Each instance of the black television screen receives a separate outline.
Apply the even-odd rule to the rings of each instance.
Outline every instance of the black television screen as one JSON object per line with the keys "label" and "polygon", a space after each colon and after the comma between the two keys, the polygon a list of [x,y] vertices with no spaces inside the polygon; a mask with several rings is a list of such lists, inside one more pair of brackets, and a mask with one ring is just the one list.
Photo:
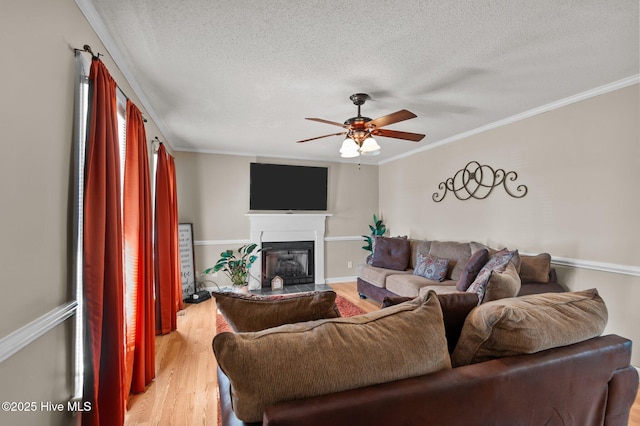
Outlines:
{"label": "black television screen", "polygon": [[250,210],[327,210],[327,183],[328,169],[324,167],[299,166],[259,163],[250,163]]}

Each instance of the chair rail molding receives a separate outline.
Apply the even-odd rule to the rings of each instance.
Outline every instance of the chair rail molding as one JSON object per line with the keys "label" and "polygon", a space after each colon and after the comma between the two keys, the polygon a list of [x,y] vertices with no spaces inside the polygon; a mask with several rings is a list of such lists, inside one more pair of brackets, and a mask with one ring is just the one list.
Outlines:
{"label": "chair rail molding", "polygon": [[75,314],[78,307],[77,301],[72,301],[57,307],[6,336],[0,339],[0,363],[4,361],[49,331],[61,324]]}
{"label": "chair rail molding", "polygon": [[598,271],[635,276],[640,276],[640,267],[636,266],[616,264],[612,263],[594,261],[552,256],[551,263],[557,265]]}

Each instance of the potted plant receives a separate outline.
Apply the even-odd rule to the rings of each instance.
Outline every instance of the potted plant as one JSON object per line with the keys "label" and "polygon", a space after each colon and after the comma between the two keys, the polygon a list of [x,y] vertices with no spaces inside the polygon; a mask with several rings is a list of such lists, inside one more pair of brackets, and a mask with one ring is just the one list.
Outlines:
{"label": "potted plant", "polygon": [[386,227],[383,223],[382,219],[378,219],[374,213],[373,218],[373,225],[368,225],[371,231],[371,235],[363,235],[367,244],[364,246],[362,248],[368,251],[373,252],[373,241],[372,237],[377,236],[383,236],[386,232]]}
{"label": "potted plant", "polygon": [[253,243],[244,245],[235,251],[227,250],[222,252],[219,258],[214,266],[205,270],[205,274],[222,271],[229,277],[234,287],[242,287],[248,285],[249,271],[252,265],[257,258],[256,254],[263,249],[257,249],[257,244]]}

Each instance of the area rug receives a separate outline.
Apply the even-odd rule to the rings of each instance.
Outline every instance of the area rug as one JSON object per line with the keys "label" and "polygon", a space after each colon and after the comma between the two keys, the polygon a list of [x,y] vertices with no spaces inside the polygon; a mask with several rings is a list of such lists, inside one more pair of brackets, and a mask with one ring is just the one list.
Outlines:
{"label": "area rug", "polygon": [[[342,317],[349,317],[357,315],[363,314],[366,312],[345,298],[337,294],[336,302],[335,302]],[[230,327],[224,318],[218,310],[216,321],[216,334],[223,332],[228,332],[232,331]]]}

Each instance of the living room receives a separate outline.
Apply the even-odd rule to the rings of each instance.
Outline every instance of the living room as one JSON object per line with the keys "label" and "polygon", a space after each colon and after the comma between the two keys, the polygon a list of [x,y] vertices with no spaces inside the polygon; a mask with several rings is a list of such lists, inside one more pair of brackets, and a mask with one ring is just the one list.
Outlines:
{"label": "living room", "polygon": [[[381,162],[341,161],[336,148],[335,161],[268,155],[234,155],[232,143],[228,153],[200,152],[174,149],[151,114],[145,114],[148,137],[160,136],[176,159],[180,222],[193,223],[197,270],[212,266],[221,250],[242,245],[250,239],[249,198],[249,169],[252,162],[329,167],[329,183],[325,243],[325,278],[328,284],[354,280],[356,266],[368,255],[361,247],[374,213],[383,216],[389,235],[442,241],[477,241],[495,248],[510,247],[531,254],[549,252],[560,283],[571,292],[596,287],[608,306],[609,318],[605,333],[615,333],[640,343],[638,300],[640,296],[640,274],[637,218],[640,213],[637,184],[640,180],[640,87],[637,67],[632,73],[541,104],[526,111],[514,111],[502,121],[483,122],[422,149]],[[120,86],[138,105],[145,105],[108,48],[74,0],[9,2],[0,18],[0,45],[4,54],[2,110],[5,157],[2,164],[3,226],[3,297],[0,337],[6,336],[69,300],[71,291],[69,204],[73,107],[73,49],[88,44],[99,53]],[[72,320],[67,320],[0,364],[1,400],[67,401],[72,391]],[[526,185],[528,192],[522,199],[509,196],[500,186],[485,200],[458,200],[451,192],[439,203],[432,196],[443,192],[439,186],[471,161],[518,174],[513,186]],[[70,424],[68,419],[41,412],[34,424]],[[387,114],[408,106],[400,95],[385,104]],[[628,40],[629,56],[637,61],[638,40]],[[356,110],[347,98],[355,89],[345,88],[344,106],[351,114]],[[315,123],[307,137],[332,130]],[[634,349],[631,364],[640,367],[640,354]],[[326,110],[326,118],[340,120],[342,115]],[[383,140],[383,150],[402,142]],[[298,146],[294,139],[287,141],[292,153]],[[513,76],[513,85],[523,84],[522,76]],[[636,8],[633,2],[621,2],[619,6]],[[303,114],[286,120],[305,121]],[[429,141],[431,128],[422,129]]]}

